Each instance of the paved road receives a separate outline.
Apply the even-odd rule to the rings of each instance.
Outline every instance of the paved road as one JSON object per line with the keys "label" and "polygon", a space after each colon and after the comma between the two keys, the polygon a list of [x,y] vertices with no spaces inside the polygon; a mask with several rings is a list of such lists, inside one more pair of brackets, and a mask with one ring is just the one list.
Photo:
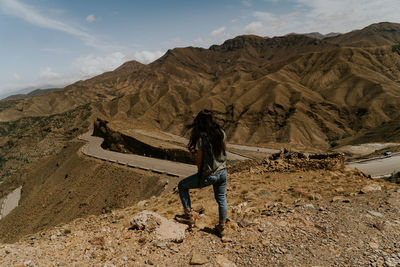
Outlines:
{"label": "paved road", "polygon": [[259,147],[250,146],[242,145],[232,144],[228,144],[229,147],[241,150],[249,151],[254,152],[260,152],[270,154],[272,154],[280,152],[280,150],[274,149],[265,148]]}
{"label": "paved road", "polygon": [[371,175],[373,177],[377,177],[381,176],[388,175],[394,172],[400,172],[400,155],[398,156],[394,156],[387,158],[376,159],[369,161],[348,164],[347,166],[351,167],[356,168],[367,174]]}
{"label": "paved road", "polygon": [[[273,154],[279,152],[280,152],[280,150],[258,147],[243,145],[231,144],[229,143],[227,144],[228,148],[233,148],[235,149],[248,151],[255,152],[260,152],[269,154]],[[227,154],[228,158],[228,159],[235,160],[244,160],[249,158],[237,154],[228,152]],[[181,136],[166,132],[162,132],[178,140],[183,143],[187,143],[188,141],[187,139]]]}
{"label": "paved road", "polygon": [[174,176],[181,177],[185,177],[193,174],[197,172],[197,167],[193,165],[176,162],[154,158],[146,157],[133,154],[125,154],[107,150],[101,149],[101,143],[103,142],[103,138],[91,136],[92,132],[90,131],[78,137],[78,138],[89,142],[82,147],[82,151],[85,155],[107,161],[142,169],[149,170],[159,173],[163,173]]}
{"label": "paved road", "polygon": [[9,194],[3,201],[0,206],[0,219],[5,216],[10,212],[16,207],[17,207],[20,199],[22,187],[19,187]]}

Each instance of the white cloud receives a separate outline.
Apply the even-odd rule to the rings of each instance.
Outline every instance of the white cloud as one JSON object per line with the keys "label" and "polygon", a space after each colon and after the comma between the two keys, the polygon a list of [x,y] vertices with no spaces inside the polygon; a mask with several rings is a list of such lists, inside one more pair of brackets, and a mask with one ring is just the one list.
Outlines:
{"label": "white cloud", "polygon": [[268,22],[275,20],[277,18],[276,15],[273,14],[268,12],[264,12],[256,11],[257,12],[253,12],[253,16],[263,21]]}
{"label": "white cloud", "polygon": [[244,33],[253,34],[260,34],[262,32],[263,28],[264,27],[262,22],[259,21],[255,21],[247,25],[244,29]]}
{"label": "white cloud", "polygon": [[332,31],[347,32],[358,28],[362,28],[376,22],[389,21],[394,22],[399,20],[398,11],[400,8],[400,1],[396,0],[320,0],[316,1],[310,0],[296,0],[297,3],[306,7],[310,11],[305,14],[308,29],[315,29],[320,31],[323,29],[330,32]]}
{"label": "white cloud", "polygon": [[211,37],[218,38],[223,37],[225,33],[226,27],[224,26],[222,27],[221,27],[212,31],[210,34]]}
{"label": "white cloud", "polygon": [[182,41],[180,37],[177,37],[173,39],[168,41],[162,42],[162,44],[168,47],[174,47],[178,46],[182,44]]}
{"label": "white cloud", "polygon": [[1,99],[10,95],[18,93],[27,93],[32,90],[42,88],[57,87],[61,88],[78,80],[79,80],[79,76],[70,74],[68,75],[61,75],[56,78],[48,79],[40,79],[33,81],[27,81],[22,79],[8,84],[0,84],[0,99]]}
{"label": "white cloud", "polygon": [[91,54],[87,56],[78,58],[74,61],[73,65],[78,69],[80,73],[83,77],[87,77],[97,75],[107,71],[110,71],[116,68],[125,62],[127,59],[126,55],[120,52],[113,52],[115,53],[108,54],[104,56],[99,56]]}
{"label": "white cloud", "polygon": [[223,26],[221,27],[211,31],[208,35],[207,37],[198,37],[192,41],[192,45],[204,47],[209,45],[213,45],[221,42],[233,37],[234,35],[231,33],[227,31],[227,26]]}
{"label": "white cloud", "polygon": [[90,23],[94,22],[96,19],[95,20],[95,15],[93,14],[91,14],[87,16],[86,19],[87,22]]}
{"label": "white cloud", "polygon": [[252,1],[250,0],[242,0],[239,2],[243,3],[241,4],[247,7],[251,7],[252,5]]}
{"label": "white cloud", "polygon": [[85,31],[76,27],[74,27],[61,21],[47,17],[48,16],[43,15],[32,7],[22,3],[17,0],[0,0],[0,8],[6,13],[14,16],[26,21],[27,22],[40,27],[51,29],[63,32],[77,37],[83,41],[86,45],[102,50],[106,50],[110,47],[101,43],[97,38]]}
{"label": "white cloud", "polygon": [[50,80],[60,78],[61,76],[60,74],[55,72],[49,67],[45,67],[40,70],[39,77],[42,79]]}
{"label": "white cloud", "polygon": [[205,43],[205,40],[203,38],[199,37],[197,38],[193,41],[194,46],[195,45],[201,45]]}
{"label": "white cloud", "polygon": [[161,51],[137,51],[128,57],[122,52],[109,53],[102,56],[92,54],[75,59],[73,65],[78,71],[71,73],[57,73],[50,67],[41,68],[37,79],[32,80],[16,79],[21,77],[17,74],[13,74],[14,81],[7,84],[0,84],[0,99],[17,92],[25,88],[34,88],[63,87],[79,80],[84,79],[109,71],[113,70],[132,58],[143,63],[148,63],[153,61],[162,56],[165,53]]}
{"label": "white cloud", "polygon": [[142,63],[146,63],[145,64],[152,62],[161,57],[161,56],[165,53],[159,50],[157,51],[138,51],[134,53],[134,59]]}
{"label": "white cloud", "polygon": [[41,51],[48,52],[61,55],[70,54],[73,52],[71,51],[66,49],[58,48],[42,48]]}
{"label": "white cloud", "polygon": [[304,24],[303,17],[299,12],[295,12],[278,15],[272,14],[274,13],[256,11],[252,14],[256,19],[256,20],[245,26],[242,33],[249,34],[255,34],[263,36],[279,36],[287,34],[293,32],[298,32],[299,26]]}
{"label": "white cloud", "polygon": [[[252,13],[254,20],[243,28],[238,34],[249,33],[272,36],[281,36],[293,32],[301,33],[318,31],[322,33],[335,32],[346,32],[365,27],[373,23],[385,21],[395,22],[400,20],[397,12],[400,8],[400,0],[317,0],[295,0],[294,5],[296,8],[296,12],[290,12],[282,14],[276,14],[268,12],[257,11]],[[273,2],[276,0],[266,0],[265,1]]]}

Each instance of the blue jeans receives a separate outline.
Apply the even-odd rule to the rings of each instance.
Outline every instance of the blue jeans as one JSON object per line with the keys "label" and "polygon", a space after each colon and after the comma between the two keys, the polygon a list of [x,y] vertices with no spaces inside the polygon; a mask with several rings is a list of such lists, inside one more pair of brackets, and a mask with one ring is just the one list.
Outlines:
{"label": "blue jeans", "polygon": [[180,181],[178,185],[179,195],[183,206],[185,210],[191,209],[191,204],[189,192],[189,189],[200,188],[210,185],[213,185],[214,194],[215,200],[218,202],[219,218],[220,221],[225,221],[227,217],[227,204],[225,191],[226,187],[227,179],[227,174],[225,169],[219,172],[219,173],[208,176],[201,180],[197,173],[186,178]]}

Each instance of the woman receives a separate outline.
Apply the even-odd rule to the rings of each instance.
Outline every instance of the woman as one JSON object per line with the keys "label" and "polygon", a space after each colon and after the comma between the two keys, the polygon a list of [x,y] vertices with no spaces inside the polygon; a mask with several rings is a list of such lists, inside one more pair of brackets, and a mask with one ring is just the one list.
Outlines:
{"label": "woman", "polygon": [[226,163],[226,149],[225,142],[226,136],[220,125],[216,122],[212,112],[208,110],[202,110],[197,115],[193,122],[188,129],[192,129],[188,147],[191,152],[196,154],[196,161],[198,169],[197,173],[180,181],[178,185],[179,194],[184,210],[184,214],[175,216],[176,221],[193,225],[197,216],[191,207],[189,189],[200,188],[213,184],[214,196],[218,204],[219,214],[219,222],[216,227],[217,232],[222,236],[225,228],[225,224],[227,217],[227,204],[225,191],[227,182]]}

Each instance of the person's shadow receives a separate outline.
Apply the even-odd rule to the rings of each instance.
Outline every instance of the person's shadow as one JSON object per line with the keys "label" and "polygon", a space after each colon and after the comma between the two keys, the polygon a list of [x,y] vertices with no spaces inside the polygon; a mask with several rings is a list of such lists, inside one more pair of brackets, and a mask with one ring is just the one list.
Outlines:
{"label": "person's shadow", "polygon": [[212,234],[218,237],[220,237],[218,233],[215,228],[205,227],[199,230],[207,233]]}

